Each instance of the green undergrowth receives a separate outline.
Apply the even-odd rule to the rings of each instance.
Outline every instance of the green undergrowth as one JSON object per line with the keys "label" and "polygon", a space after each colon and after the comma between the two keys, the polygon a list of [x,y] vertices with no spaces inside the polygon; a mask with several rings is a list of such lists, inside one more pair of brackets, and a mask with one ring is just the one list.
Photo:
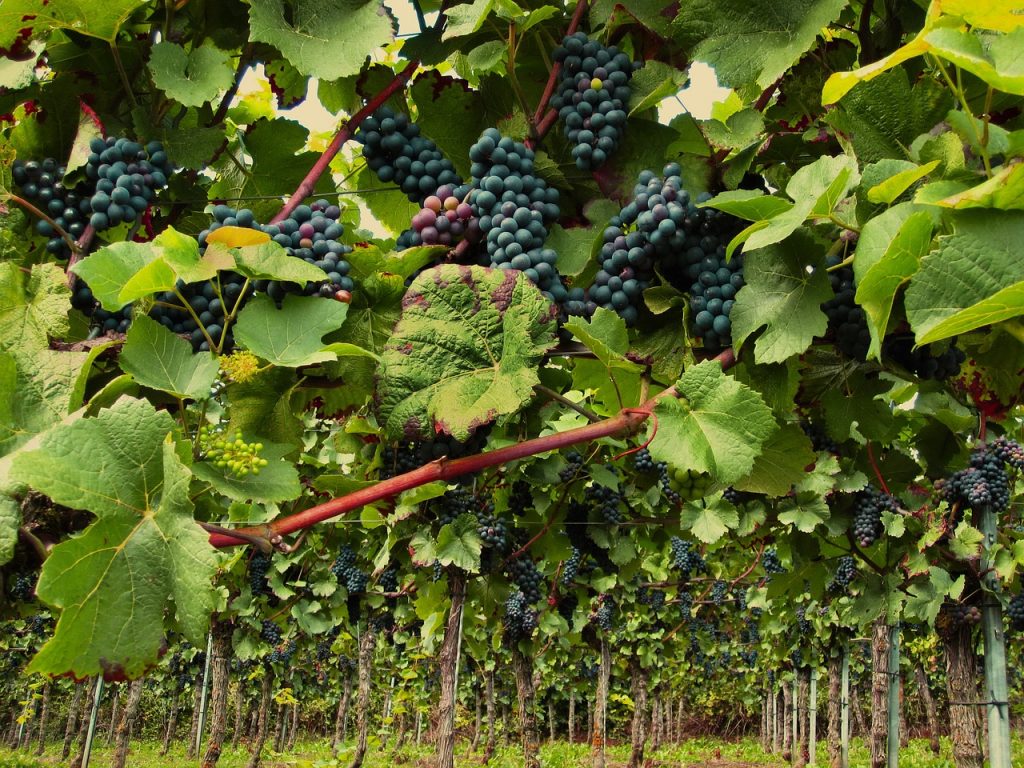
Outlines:
{"label": "green undergrowth", "polygon": [[[757,740],[752,739],[730,742],[709,738],[699,738],[647,752],[652,768],[719,766],[723,768],[746,766],[778,766],[787,764],[779,757],[764,754]],[[336,760],[332,759],[327,741],[303,742],[290,754],[265,753],[264,768],[342,768],[348,765],[353,745],[348,743]],[[410,745],[396,751],[391,748],[382,749],[372,747],[364,764],[365,768],[430,768],[433,764],[433,751],[430,747]],[[133,742],[128,759],[128,768],[160,768],[193,764],[186,758],[184,744],[176,745],[165,757],[159,754],[160,743],[156,741]],[[903,768],[954,768],[949,740],[944,738],[940,755],[933,755],[926,740],[916,739],[900,752],[900,763]],[[585,744],[557,743],[541,745],[541,761],[544,768],[582,768],[589,765],[589,747]],[[58,746],[51,746],[41,758],[0,746],[0,768],[46,768],[62,765]],[[499,747],[490,764],[490,768],[520,768],[522,764],[521,752],[516,746]],[[222,768],[244,768],[250,755],[244,747],[232,748],[225,749],[218,765]],[[851,750],[851,768],[867,768],[870,764],[865,741],[854,739]],[[609,747],[609,767],[614,768],[624,767],[629,755],[628,744]],[[112,747],[101,744],[94,751],[90,768],[107,768],[111,763]],[[480,755],[460,750],[456,757],[456,767],[480,766]],[[1013,746],[1013,764],[1024,765],[1024,738],[1015,738]],[[827,745],[819,743],[818,765],[827,765]]]}

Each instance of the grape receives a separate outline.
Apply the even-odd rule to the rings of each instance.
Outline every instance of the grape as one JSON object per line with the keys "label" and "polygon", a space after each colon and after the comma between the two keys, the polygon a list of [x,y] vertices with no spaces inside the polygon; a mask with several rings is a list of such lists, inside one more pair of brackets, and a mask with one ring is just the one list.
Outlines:
{"label": "grape", "polygon": [[707,572],[707,566],[703,558],[692,542],[681,539],[673,536],[670,541],[671,552],[673,561],[672,565],[679,571],[681,580],[686,581],[694,574]]}
{"label": "grape", "polygon": [[567,462],[567,466],[560,470],[559,475],[562,482],[569,482],[583,476],[585,463],[584,457],[578,452],[573,450],[566,453],[565,457]]}
{"label": "grape", "polygon": [[258,551],[250,560],[248,570],[251,590],[254,596],[268,592],[268,584],[267,575],[271,562],[271,556]]}
{"label": "grape", "polygon": [[494,514],[495,505],[491,501],[482,504],[476,503],[475,510],[478,526],[478,534],[484,546],[493,548],[499,551],[505,551],[509,546],[508,532],[507,528],[502,520]]}
{"label": "grape", "polygon": [[[57,225],[75,239],[82,235],[89,217],[88,187],[82,184],[69,189],[63,183],[65,168],[52,158],[47,158],[41,162],[16,160],[11,167],[13,182],[20,188],[23,197],[51,216]],[[35,225],[36,232],[48,238],[45,251],[57,258],[68,259],[71,250],[48,221],[40,220]]]}
{"label": "grape", "polygon": [[838,455],[840,451],[839,444],[829,437],[823,428],[816,424],[806,421],[800,421],[801,428],[811,441],[812,449],[816,452],[826,452],[834,455]]}
{"label": "grape", "polygon": [[568,622],[572,625],[572,620],[579,603],[577,596],[574,594],[569,594],[561,598],[558,603],[557,609],[560,615]]}
{"label": "grape", "polygon": [[909,336],[889,336],[883,341],[883,357],[889,358],[921,379],[942,381],[957,376],[966,357],[965,353],[957,347],[955,338],[946,349],[936,354],[934,352],[936,345],[926,344],[915,348],[913,338]]}
{"label": "grape", "polygon": [[383,592],[392,593],[399,591],[399,582],[398,573],[395,568],[389,568],[382,573],[378,580],[378,585]]}
{"label": "grape", "polygon": [[165,187],[173,170],[162,145],[156,140],[144,145],[124,137],[95,137],[90,143],[90,151],[85,168],[86,177],[94,184],[94,191],[88,202],[88,208],[91,213],[90,223],[98,230],[124,222],[132,222],[145,211],[155,197],[157,191]]}
{"label": "grape", "polygon": [[1019,593],[1011,598],[1007,608],[1007,616],[1009,620],[1011,628],[1016,631],[1024,631],[1024,593]]}
{"label": "grape", "polygon": [[835,574],[828,585],[828,591],[840,593],[845,592],[855,577],[857,572],[856,561],[852,556],[844,556],[839,558]]}
{"label": "grape", "polygon": [[770,576],[778,574],[785,573],[785,569],[775,549],[766,549],[763,554],[761,562],[766,574]]}
{"label": "grape", "polygon": [[518,592],[523,595],[527,602],[532,605],[540,601],[544,597],[540,587],[544,579],[533,561],[526,557],[518,557],[506,565],[508,578],[518,587]]}
{"label": "grape", "polygon": [[582,552],[577,548],[573,546],[570,558],[565,563],[562,574],[562,583],[569,586],[575,580],[582,562]]}
{"label": "grape", "polygon": [[523,639],[530,637],[538,625],[538,615],[530,606],[530,602],[521,591],[514,591],[506,601],[504,622],[505,626],[505,639],[507,643],[511,644]]}
{"label": "grape", "polygon": [[[809,636],[813,630],[813,627],[811,623],[806,617],[806,607],[801,606],[796,609],[796,615],[799,634],[803,637]],[[796,665],[799,666],[798,662]]]}
{"label": "grape", "polygon": [[445,245],[452,246],[466,239],[472,244],[479,242],[483,234],[473,208],[465,200],[468,196],[471,188],[467,185],[456,187],[448,185],[440,188],[434,194],[426,198],[421,209],[412,219],[411,228],[400,236],[397,247],[401,249],[422,245]]}
{"label": "grape", "polygon": [[644,473],[650,473],[660,471],[661,462],[655,462],[648,449],[644,448],[637,451],[634,457],[634,467],[637,472]]}
{"label": "grape", "polygon": [[599,508],[606,522],[611,525],[621,524],[625,519],[619,508],[624,503],[624,497],[620,491],[597,484],[586,487],[585,497],[590,503]]}
{"label": "grape", "polygon": [[1015,440],[1010,439],[1005,436],[1000,436],[993,441],[989,446],[989,451],[1002,462],[1012,467],[1018,471],[1024,470],[1024,448]]}
{"label": "grape", "polygon": [[530,485],[526,480],[518,480],[513,483],[509,499],[509,510],[513,516],[517,517],[522,515],[533,506],[533,500]]}
{"label": "grape", "polygon": [[[828,272],[829,279],[834,296],[821,305],[828,319],[828,327],[840,352],[853,359],[862,361],[866,359],[871,339],[864,310],[855,303],[856,288],[852,266],[845,265]],[[839,255],[830,255],[826,261],[829,268],[837,267],[843,260]]]}
{"label": "grape", "polygon": [[1008,507],[1010,498],[1009,479],[1002,456],[1007,454],[1006,450],[1001,444],[999,449],[993,451],[983,447],[972,451],[969,467],[955,473],[943,483],[937,485],[942,497],[951,503],[960,503],[975,510],[990,505],[995,511],[1003,511]]}
{"label": "grape", "polygon": [[368,581],[368,575],[356,567],[356,553],[347,544],[341,548],[330,570],[335,576],[339,583],[345,586],[347,592],[351,595],[365,591]]}
{"label": "grape", "polygon": [[437,190],[446,185],[457,187],[463,183],[453,166],[432,141],[421,135],[419,127],[405,114],[397,113],[384,105],[363,121],[353,137],[363,145],[363,154],[369,168],[375,172],[381,182],[397,184],[412,202],[422,203]]}
{"label": "grape", "polygon": [[884,511],[899,512],[899,505],[894,498],[868,485],[855,495],[854,501],[852,531],[855,538],[861,547],[868,547],[878,540],[884,530],[881,518]]}
{"label": "grape", "polygon": [[282,635],[282,630],[273,620],[262,620],[260,638],[265,642],[271,645],[276,645],[281,641]]}
{"label": "grape", "polygon": [[558,111],[566,130],[567,137],[573,146],[572,155],[578,168],[588,170],[599,168],[617,148],[624,132],[630,96],[629,82],[633,71],[640,63],[635,64],[615,46],[606,47],[580,31],[564,38],[562,44],[553,52],[554,59],[562,64],[561,75],[551,100],[551,106]]}
{"label": "grape", "polygon": [[682,500],[695,500],[703,498],[706,494],[711,481],[710,476],[695,470],[676,469],[668,478],[668,484],[671,490]]}
{"label": "grape", "polygon": [[606,632],[610,632],[613,627],[614,607],[614,603],[608,595],[603,595],[599,597],[600,604],[595,615],[595,619],[597,624],[600,629]]}
{"label": "grape", "polygon": [[722,605],[728,594],[728,584],[723,580],[716,580],[712,586],[711,595],[712,602],[717,606]]}
{"label": "grape", "polygon": [[10,593],[13,600],[19,602],[28,602],[33,598],[35,586],[35,579],[31,574],[25,573],[18,573],[14,579],[10,589]]}
{"label": "grape", "polygon": [[941,632],[947,633],[952,632],[963,626],[973,626],[979,624],[983,618],[978,606],[961,603],[946,602],[941,606],[939,614],[936,619],[936,628]]}

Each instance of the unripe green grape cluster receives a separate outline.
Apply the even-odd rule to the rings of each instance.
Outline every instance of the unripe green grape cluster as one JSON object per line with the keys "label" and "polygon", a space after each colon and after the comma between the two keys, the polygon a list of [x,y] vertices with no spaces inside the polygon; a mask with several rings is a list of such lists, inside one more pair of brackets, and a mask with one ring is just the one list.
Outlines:
{"label": "unripe green grape cluster", "polygon": [[242,478],[250,474],[258,475],[263,467],[268,466],[268,460],[259,455],[264,447],[263,442],[245,442],[240,431],[236,432],[233,440],[205,424],[199,431],[199,448],[205,458],[219,468],[229,470],[235,477]]}

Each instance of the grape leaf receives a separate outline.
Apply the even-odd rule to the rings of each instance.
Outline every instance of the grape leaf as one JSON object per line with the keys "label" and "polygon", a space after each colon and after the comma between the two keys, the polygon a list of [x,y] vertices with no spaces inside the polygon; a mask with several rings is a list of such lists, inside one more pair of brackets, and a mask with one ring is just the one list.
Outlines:
{"label": "grape leaf", "polygon": [[868,325],[871,333],[870,356],[878,357],[897,293],[918,269],[920,259],[930,250],[935,213],[913,203],[901,203],[868,220],[865,224],[858,240],[853,264],[857,283],[856,300],[863,308],[868,317]]}
{"label": "grape leaf", "polygon": [[17,501],[6,494],[0,492],[0,565],[4,565],[10,561],[14,554],[19,535],[18,531],[21,521],[20,506]]}
{"label": "grape leaf", "polygon": [[[410,94],[417,107],[417,123],[421,128],[422,134],[435,142],[440,150],[453,164],[459,174],[466,178],[470,175],[469,149],[488,125],[486,112],[480,93],[469,88],[465,81],[445,77],[433,70],[417,78],[410,88]],[[501,43],[502,52],[507,49],[507,45]]]}
{"label": "grape leaf", "polygon": [[380,369],[379,405],[382,425],[390,436],[433,434],[435,429],[465,440],[476,426],[517,413],[532,398],[532,388],[539,381],[536,369],[544,352],[556,342],[555,309],[520,272],[451,265],[445,265],[424,272],[413,282],[403,301],[403,312],[383,353]]}
{"label": "grape leaf", "polygon": [[100,249],[71,267],[70,271],[85,281],[95,297],[106,310],[115,311],[124,307],[127,302],[120,300],[120,294],[125,285],[158,255],[151,243],[139,243],[126,241],[114,243]]}
{"label": "grape leaf", "polygon": [[770,86],[813,46],[821,30],[835,20],[846,6],[845,0],[712,0],[683,0],[673,24],[673,38],[688,49],[690,59],[704,61],[714,67],[720,83],[739,89],[745,89],[753,94]]}
{"label": "grape leaf", "polygon": [[271,241],[256,245],[244,246],[230,250],[234,258],[234,270],[249,278],[284,281],[303,285],[307,282],[318,282],[324,280],[324,272],[314,265],[288,255],[287,251],[276,242]]}
{"label": "grape leaf", "polygon": [[937,248],[924,257],[906,292],[906,311],[918,343],[923,344],[962,334],[974,329],[1024,314],[1024,261],[1020,260],[1019,245],[1024,237],[1024,213],[979,209],[959,212],[954,219],[955,233],[939,239]]}
{"label": "grape leaf", "polygon": [[219,368],[216,357],[210,353],[193,354],[191,344],[148,316],[143,315],[133,318],[120,358],[121,368],[143,386],[167,392],[181,398],[203,400],[211,397],[211,389],[217,377]]}
{"label": "grape leaf", "polygon": [[782,362],[794,355],[804,352],[815,338],[824,334],[827,326],[827,319],[820,306],[833,295],[825,269],[822,248],[807,234],[798,231],[781,243],[748,253],[744,260],[744,279],[746,284],[738,293],[730,316],[735,346],[739,348],[753,333],[763,326],[765,330],[757,339],[754,346],[755,359],[758,364]]}
{"label": "grape leaf", "polygon": [[805,476],[807,467],[815,462],[815,457],[808,438],[798,426],[790,424],[780,428],[766,441],[762,452],[756,457],[752,470],[747,476],[733,484],[737,490],[766,494],[770,496],[785,496],[793,485],[799,483]]}
{"label": "grape leaf", "polygon": [[579,317],[573,317],[565,324],[565,328],[575,336],[608,368],[616,367],[636,371],[640,370],[640,366],[624,357],[629,350],[629,339],[625,323],[617,313],[605,308],[598,308],[589,321]]}
{"label": "grape leaf", "polygon": [[43,601],[62,610],[56,632],[31,662],[30,672],[73,675],[79,678],[103,673],[106,678],[137,677],[156,661],[165,641],[164,614],[170,609],[180,630],[194,644],[202,643],[215,603],[211,582],[216,563],[206,533],[194,523],[189,492],[190,475],[167,436],[176,428],[171,416],[143,401],[124,398],[98,415],[49,431],[37,449],[17,455],[11,474],[59,504],[92,512],[97,518],[83,533],[56,546],[44,565],[36,592]]}
{"label": "grape leaf", "polygon": [[957,599],[962,591],[966,577],[962,575],[955,579],[943,568],[933,566],[928,568],[928,580],[911,585],[908,589],[910,596],[906,603],[906,616],[933,625],[947,596]]}
{"label": "grape leaf", "polygon": [[461,515],[453,522],[442,527],[438,533],[436,555],[441,564],[446,566],[452,564],[461,569],[474,574],[479,570],[480,556],[482,549],[482,543],[478,531],[478,524],[475,517],[468,515]]}
{"label": "grape leaf", "polygon": [[0,7],[0,47],[9,49],[24,29],[30,29],[34,37],[42,37],[52,29],[66,29],[82,34],[112,42],[124,23],[136,9],[146,4],[146,0],[111,0],[101,3],[96,3],[89,0],[63,0],[59,2],[41,2],[37,0],[6,0]]}
{"label": "grape leaf", "polygon": [[0,398],[3,402],[0,412],[0,455],[6,454],[35,435],[45,430],[65,417],[71,409],[80,373],[87,358],[87,352],[59,352],[44,348],[28,349],[21,348],[0,353]]}
{"label": "grape leaf", "polygon": [[199,107],[215,98],[220,92],[228,89],[233,82],[234,72],[228,54],[208,41],[188,52],[180,45],[166,40],[153,45],[149,62],[149,67],[155,85],[173,99],[186,106]]}
{"label": "grape leaf", "polygon": [[50,338],[62,338],[69,332],[68,307],[70,295],[62,269],[57,264],[36,264],[27,275],[13,262],[0,263],[0,349],[24,348],[35,349],[47,347]]}
{"label": "grape leaf", "polygon": [[819,525],[827,521],[830,516],[829,508],[822,496],[812,493],[799,493],[793,498],[786,498],[781,504],[778,518],[780,523],[793,526],[798,530],[804,533],[810,533]]}
{"label": "grape leaf", "polygon": [[716,498],[705,505],[700,503],[688,502],[684,507],[681,518],[681,525],[684,529],[688,529],[701,541],[708,544],[713,544],[729,531],[739,526],[739,514],[736,508],[721,498]]}
{"label": "grape leaf", "polygon": [[249,501],[261,503],[287,501],[297,498],[302,491],[296,466],[284,458],[295,449],[291,445],[271,443],[266,443],[258,455],[268,461],[267,466],[260,468],[259,474],[250,473],[243,477],[237,477],[227,469],[218,467],[207,461],[196,462],[192,467],[192,471],[195,476],[213,486],[216,491],[236,501]]}
{"label": "grape leaf", "polygon": [[709,473],[720,483],[732,483],[750,472],[765,443],[778,428],[770,410],[757,392],[726,375],[717,361],[706,361],[686,370],[677,383],[679,398],[664,397],[659,400],[654,409],[658,427],[649,448],[654,458],[676,466]]}
{"label": "grape leaf", "polygon": [[378,0],[296,0],[287,4],[282,0],[249,0],[250,40],[267,43],[277,48],[300,73],[327,80],[358,74],[366,59],[374,49],[390,42],[393,37],[392,21]]}
{"label": "grape leaf", "polygon": [[326,350],[322,337],[339,329],[347,316],[348,305],[338,301],[288,294],[279,310],[270,296],[261,295],[248,302],[239,314],[234,329],[235,339],[243,346],[274,365],[289,367],[297,367],[336,359],[336,354]]}

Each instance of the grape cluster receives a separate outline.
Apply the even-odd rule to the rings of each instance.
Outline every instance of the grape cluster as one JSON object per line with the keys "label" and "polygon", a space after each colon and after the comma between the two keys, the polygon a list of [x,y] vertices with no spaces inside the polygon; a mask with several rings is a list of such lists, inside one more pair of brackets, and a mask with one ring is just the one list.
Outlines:
{"label": "grape cluster", "polygon": [[98,232],[126,221],[131,223],[144,212],[159,190],[165,187],[172,170],[161,142],[152,141],[145,145],[126,138],[109,137],[105,139],[97,137],[90,141],[90,152],[85,169],[86,177],[96,185],[89,202],[91,213],[89,222]]}
{"label": "grape cluster", "polygon": [[515,584],[519,591],[531,605],[537,603],[544,597],[540,587],[543,582],[543,577],[533,561],[526,557],[520,557],[513,560],[506,566],[508,578]]}
{"label": "grape cluster", "polygon": [[271,645],[276,645],[282,640],[282,630],[274,621],[267,619],[262,621],[260,635],[261,640]]}
{"label": "grape cluster", "polygon": [[722,605],[728,595],[728,585],[726,581],[722,580],[716,580],[712,586],[711,595],[712,602],[717,606]]}
{"label": "grape cluster", "polygon": [[624,500],[621,492],[617,490],[595,483],[585,489],[585,499],[599,509],[606,523],[613,525],[622,523],[625,519],[620,508]]}
{"label": "grape cluster", "polygon": [[475,509],[478,527],[478,534],[484,545],[502,551],[506,549],[509,543],[508,530],[502,519],[495,515],[495,507],[493,501],[482,504],[477,504]]}
{"label": "grape cluster", "polygon": [[946,602],[942,606],[936,620],[936,628],[943,632],[952,632],[963,626],[973,626],[979,624],[982,619],[981,611],[977,606],[956,602]]}
{"label": "grape cluster", "polygon": [[570,557],[565,562],[562,574],[562,583],[569,586],[575,580],[582,562],[582,553],[578,548],[573,547]]}
{"label": "grape cluster", "polygon": [[1024,448],[1017,441],[1004,436],[1000,436],[991,442],[988,447],[988,450],[1003,463],[1010,466],[1018,471],[1024,470]]}
{"label": "grape cluster", "polygon": [[354,138],[363,145],[363,154],[368,166],[383,183],[396,183],[412,202],[420,202],[445,185],[459,186],[463,183],[450,161],[444,157],[434,142],[421,135],[420,129],[407,115],[395,112],[386,106],[382,106],[362,122],[355,134]]}
{"label": "grape cluster", "polygon": [[860,546],[865,547],[871,546],[883,534],[882,512],[887,511],[897,513],[900,510],[895,498],[868,485],[854,496],[852,531],[854,536]]}
{"label": "grape cluster", "polygon": [[936,484],[944,499],[952,503],[958,502],[973,509],[990,506],[997,512],[1003,511],[1008,507],[1010,498],[1009,479],[1004,462],[999,454],[986,448],[978,448],[972,451],[968,467],[955,473],[944,482]]}
{"label": "grape cluster", "polygon": [[241,432],[236,432],[234,439],[226,438],[223,433],[206,425],[199,428],[198,439],[199,450],[205,459],[213,463],[216,467],[229,470],[235,477],[243,478],[249,474],[258,475],[262,469],[268,465],[268,460],[259,456],[264,446],[259,442],[245,442]]}
{"label": "grape cluster", "polygon": [[447,489],[444,494],[431,502],[430,508],[437,517],[438,524],[442,526],[450,524],[463,514],[472,513],[474,506],[474,500],[472,494],[464,488]]}
{"label": "grape cluster", "polygon": [[255,553],[249,562],[248,571],[250,587],[254,596],[268,592],[268,580],[267,576],[271,562],[271,555],[260,552]]}
{"label": "grape cluster", "polygon": [[356,567],[356,555],[350,546],[346,545],[341,548],[330,570],[335,576],[340,584],[344,585],[349,595],[365,591],[368,580],[368,575]]}
{"label": "grape cluster", "polygon": [[921,379],[942,381],[959,375],[962,365],[966,359],[966,355],[957,345],[954,338],[944,350],[936,352],[934,345],[926,344],[915,348],[913,338],[909,336],[888,336],[883,343],[883,356],[889,358]]}
{"label": "grape cluster", "polygon": [[383,592],[392,593],[397,592],[399,588],[399,579],[397,570],[394,568],[390,568],[382,572],[378,580],[378,585]]}
{"label": "grape cluster", "polygon": [[679,500],[697,500],[703,498],[706,494],[711,481],[710,475],[691,469],[683,469],[679,468],[664,476],[667,481],[667,486]]}
{"label": "grape cluster", "polygon": [[551,100],[551,106],[557,110],[565,126],[567,137],[573,146],[572,155],[578,168],[586,170],[600,168],[616,149],[624,133],[631,91],[628,84],[636,66],[627,55],[614,46],[606,47],[580,31],[564,38],[561,45],[553,53],[554,60],[562,64],[561,76]]}
{"label": "grape cluster", "polygon": [[[15,161],[11,169],[13,181],[20,189],[23,197],[51,216],[59,227],[76,239],[83,234],[91,209],[89,204],[88,193],[66,188],[63,183],[65,168],[52,158],[47,158],[42,161]],[[37,233],[49,238],[46,247],[47,252],[59,258],[68,258],[69,252],[66,243],[50,223],[40,219],[35,226]]]}
{"label": "grape cluster", "polygon": [[34,594],[35,580],[31,574],[22,572],[17,574],[14,578],[10,588],[10,593],[13,600],[19,602],[27,602],[31,600]]}
{"label": "grape cluster", "polygon": [[284,644],[281,644],[274,648],[269,657],[269,663],[281,663],[286,665],[290,663],[297,649],[297,644],[295,640],[291,640]]}
{"label": "grape cluster", "polygon": [[566,466],[559,471],[559,476],[562,482],[569,482],[573,480],[584,476],[585,472],[585,458],[577,451],[573,450],[565,453]]}
{"label": "grape cluster", "polygon": [[518,517],[522,515],[533,506],[533,499],[530,484],[524,480],[517,480],[512,484],[509,500],[509,510],[513,516]]}
{"label": "grape cluster", "polygon": [[330,639],[326,639],[318,642],[316,648],[316,660],[319,662],[325,662],[331,658],[331,647],[334,642]]}
{"label": "grape cluster", "polygon": [[670,543],[673,567],[680,572],[681,581],[687,581],[692,575],[707,572],[707,565],[704,559],[692,542],[676,537],[672,537]]}
{"label": "grape cluster", "polygon": [[762,556],[762,565],[767,575],[773,575],[785,573],[785,569],[776,551],[773,547],[765,550]]}
{"label": "grape cluster", "polygon": [[663,462],[656,462],[647,448],[643,448],[634,453],[634,468],[637,472],[645,474],[660,472]]}
{"label": "grape cluster", "polygon": [[439,188],[436,193],[426,198],[420,211],[413,217],[410,230],[403,232],[396,247],[405,248],[421,245],[441,245],[452,246],[465,239],[472,244],[479,242],[482,236],[478,219],[471,205],[466,201],[470,188],[464,185],[459,187],[448,185]]}
{"label": "grape cluster", "polygon": [[827,260],[827,265],[831,270],[828,274],[834,296],[820,306],[828,318],[828,328],[833,335],[836,346],[842,354],[853,359],[862,361],[866,359],[871,340],[865,312],[855,301],[856,288],[853,269],[851,265],[837,266],[843,261],[840,255],[830,255]]}
{"label": "grape cluster", "polygon": [[836,593],[842,593],[846,591],[856,576],[857,570],[855,559],[851,556],[844,556],[839,558],[835,572],[831,580],[828,585],[828,591]]}
{"label": "grape cluster", "polygon": [[830,437],[821,426],[808,421],[801,421],[800,426],[811,442],[812,448],[815,452],[826,452],[834,455],[838,455],[840,451],[840,445]]}
{"label": "grape cluster", "polygon": [[487,430],[479,429],[466,441],[462,442],[448,435],[436,435],[433,440],[411,441],[385,446],[382,452],[381,478],[388,478],[403,474],[431,462],[445,457],[452,459],[480,452],[485,444],[487,437]]}
{"label": "grape cluster", "polygon": [[608,595],[602,595],[599,599],[600,603],[595,615],[595,620],[599,628],[605,632],[609,632],[613,629],[614,607],[614,603]]}
{"label": "grape cluster", "polygon": [[1015,631],[1024,631],[1024,593],[1019,593],[1013,596],[1009,602],[1007,609],[1007,616],[1009,620],[1011,628]]}
{"label": "grape cluster", "polygon": [[813,629],[811,622],[806,618],[806,607],[801,606],[796,609],[796,615],[799,634],[804,637],[809,636]]}
{"label": "grape cluster", "polygon": [[521,591],[514,591],[506,601],[504,622],[505,628],[505,639],[507,643],[511,644],[530,637],[538,625],[538,613],[531,608],[531,602]]}

